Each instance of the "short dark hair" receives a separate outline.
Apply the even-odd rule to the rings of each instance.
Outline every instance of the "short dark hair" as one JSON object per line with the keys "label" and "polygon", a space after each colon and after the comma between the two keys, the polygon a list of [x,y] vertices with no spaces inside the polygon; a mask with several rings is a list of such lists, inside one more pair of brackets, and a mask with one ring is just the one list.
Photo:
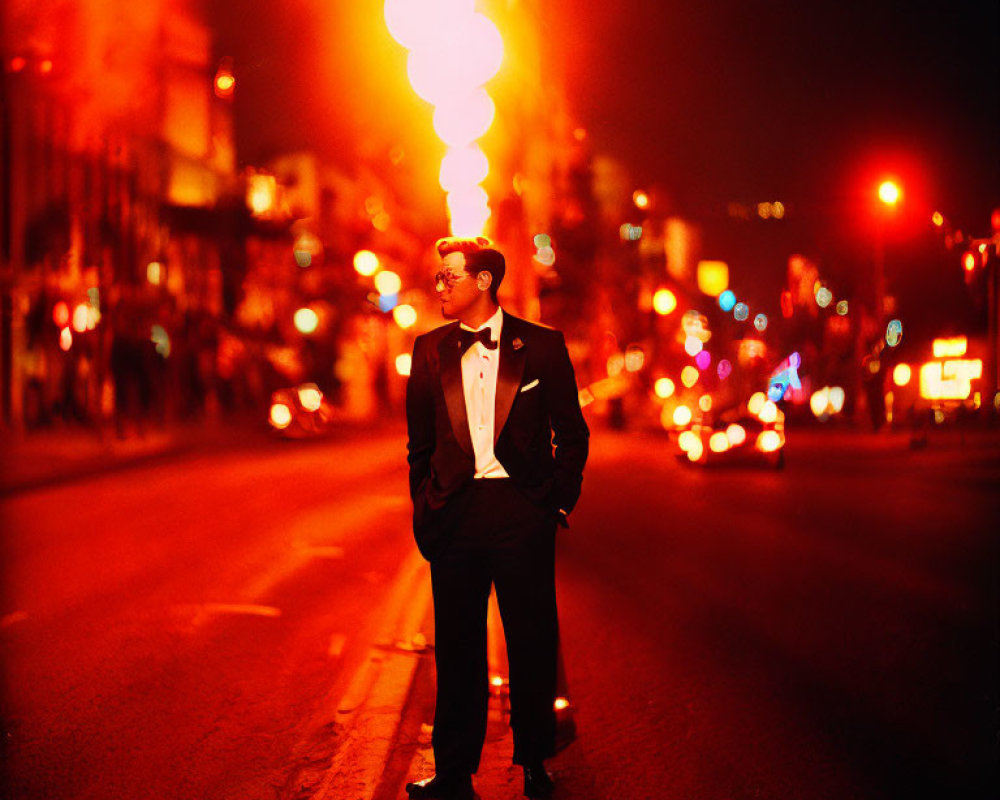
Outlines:
{"label": "short dark hair", "polygon": [[486,237],[481,236],[473,238],[447,237],[437,240],[436,247],[439,256],[443,258],[447,254],[454,252],[462,252],[465,256],[465,268],[467,273],[474,277],[483,271],[490,273],[491,277],[490,293],[493,301],[497,302],[497,293],[505,274],[505,259],[502,253],[493,246],[493,242]]}

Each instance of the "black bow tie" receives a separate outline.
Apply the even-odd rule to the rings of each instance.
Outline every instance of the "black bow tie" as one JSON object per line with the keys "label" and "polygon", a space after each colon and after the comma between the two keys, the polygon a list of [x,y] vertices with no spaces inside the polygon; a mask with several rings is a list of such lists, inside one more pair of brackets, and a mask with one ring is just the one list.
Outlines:
{"label": "black bow tie", "polygon": [[478,331],[473,331],[459,328],[459,340],[461,351],[464,354],[477,340],[486,348],[492,350],[498,348],[498,342],[491,340],[491,331],[488,327]]}

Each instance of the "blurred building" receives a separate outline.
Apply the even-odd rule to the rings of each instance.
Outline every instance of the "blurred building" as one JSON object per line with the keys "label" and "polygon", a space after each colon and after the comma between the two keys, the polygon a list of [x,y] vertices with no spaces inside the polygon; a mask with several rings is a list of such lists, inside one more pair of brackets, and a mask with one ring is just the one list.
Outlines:
{"label": "blurred building", "polygon": [[[110,415],[127,398],[162,414],[169,396],[187,391],[185,382],[210,380],[212,358],[198,358],[198,338],[212,338],[198,316],[215,317],[233,302],[232,287],[242,266],[233,199],[237,183],[231,104],[233,88],[231,72],[216,56],[199,1],[177,0],[130,3],[125,0],[7,0],[3,7],[3,108],[0,177],[0,280],[2,287],[0,338],[3,424],[8,427],[41,424],[54,414],[93,422]],[[142,374],[138,391],[122,392],[113,372],[128,367]],[[116,339],[128,352],[114,352]]]}

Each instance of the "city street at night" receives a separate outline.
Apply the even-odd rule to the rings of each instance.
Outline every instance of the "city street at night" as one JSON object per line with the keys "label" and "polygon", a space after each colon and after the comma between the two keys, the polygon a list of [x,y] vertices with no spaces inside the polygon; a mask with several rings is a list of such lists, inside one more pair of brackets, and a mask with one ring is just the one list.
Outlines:
{"label": "city street at night", "polygon": [[0,800],[882,800],[1000,798],[1000,107],[997,103],[1000,1],[951,3],[536,0],[0,0]]}
{"label": "city street at night", "polygon": [[[785,469],[702,468],[678,462],[665,434],[605,430],[595,429],[591,462],[571,528],[559,534],[557,569],[564,656],[578,738],[551,762],[559,798],[897,798],[922,790],[933,797],[989,797],[995,787],[998,478],[1000,447],[991,433],[934,432],[925,448],[912,450],[903,434],[790,429]],[[429,579],[411,540],[402,431],[394,428],[296,444],[257,438],[181,453],[102,474],[8,493],[3,502],[5,716],[7,797],[263,799],[348,796],[326,789],[330,770],[350,771],[367,758],[368,784],[350,797],[398,798],[418,744],[408,732],[423,723],[433,698],[431,649],[411,646],[429,628]],[[351,699],[374,651],[406,659],[386,726],[367,739]],[[484,800],[520,796],[502,719],[492,722],[477,787]]]}

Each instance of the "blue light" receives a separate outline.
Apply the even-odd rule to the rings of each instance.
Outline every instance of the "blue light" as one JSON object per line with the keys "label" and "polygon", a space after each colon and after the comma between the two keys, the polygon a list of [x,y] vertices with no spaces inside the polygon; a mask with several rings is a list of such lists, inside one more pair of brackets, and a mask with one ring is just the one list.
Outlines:
{"label": "blue light", "polygon": [[732,291],[727,289],[720,294],[718,298],[718,302],[719,306],[724,312],[728,312],[732,310],[736,302],[736,296]]}
{"label": "blue light", "polygon": [[381,311],[386,313],[392,310],[398,303],[398,294],[393,294],[389,295],[383,295],[379,297],[379,302],[378,304]]}

